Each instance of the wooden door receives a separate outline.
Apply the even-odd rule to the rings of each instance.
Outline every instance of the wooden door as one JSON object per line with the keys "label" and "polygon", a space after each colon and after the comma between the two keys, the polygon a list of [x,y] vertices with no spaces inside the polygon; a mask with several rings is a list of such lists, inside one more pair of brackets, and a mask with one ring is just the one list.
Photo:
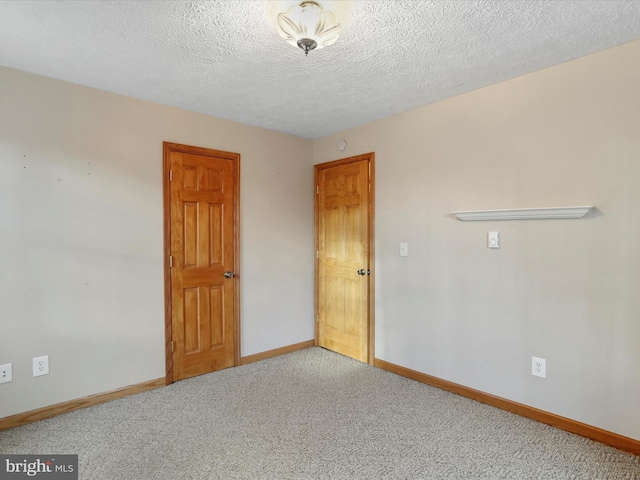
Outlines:
{"label": "wooden door", "polygon": [[373,153],[316,166],[316,232],[317,254],[316,276],[317,312],[317,327],[316,336],[318,345],[364,362],[373,362],[373,322],[371,277],[373,245],[373,200],[372,183]]}
{"label": "wooden door", "polygon": [[168,283],[167,356],[167,377],[168,383],[236,365],[239,359],[238,326],[238,228],[239,154],[165,143],[165,223],[165,244],[168,260],[165,279]]}

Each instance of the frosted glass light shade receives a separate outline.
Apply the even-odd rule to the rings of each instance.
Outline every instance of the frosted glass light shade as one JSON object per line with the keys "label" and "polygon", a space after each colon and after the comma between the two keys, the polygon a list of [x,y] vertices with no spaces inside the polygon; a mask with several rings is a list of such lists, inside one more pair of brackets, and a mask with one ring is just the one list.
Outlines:
{"label": "frosted glass light shade", "polygon": [[310,50],[323,48],[334,43],[338,37],[340,32],[340,26],[337,22],[334,13],[330,11],[325,11],[321,5],[313,1],[303,1],[298,5],[294,5],[289,8],[286,13],[280,13],[278,16],[278,32],[289,44],[300,47],[307,55]]}

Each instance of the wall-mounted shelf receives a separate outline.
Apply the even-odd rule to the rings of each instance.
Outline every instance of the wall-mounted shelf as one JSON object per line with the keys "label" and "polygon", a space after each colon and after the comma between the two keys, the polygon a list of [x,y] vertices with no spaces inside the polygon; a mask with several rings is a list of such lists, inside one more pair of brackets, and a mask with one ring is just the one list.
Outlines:
{"label": "wall-mounted shelf", "polygon": [[586,216],[593,207],[591,206],[578,206],[576,207],[529,208],[521,209],[487,210],[471,211],[460,211],[452,212],[460,221],[466,221],[514,220],[539,219],[578,219]]}

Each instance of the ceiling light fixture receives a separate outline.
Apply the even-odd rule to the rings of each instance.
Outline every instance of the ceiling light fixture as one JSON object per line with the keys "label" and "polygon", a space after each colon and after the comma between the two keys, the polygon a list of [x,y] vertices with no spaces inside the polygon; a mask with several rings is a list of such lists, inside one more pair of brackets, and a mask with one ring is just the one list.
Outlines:
{"label": "ceiling light fixture", "polygon": [[335,15],[332,11],[324,11],[323,7],[318,3],[314,1],[303,1],[298,5],[294,5],[289,8],[286,13],[282,13],[278,14],[278,32],[289,44],[300,47],[307,55],[310,50],[319,49],[334,43],[339,35],[341,26],[337,23]]}

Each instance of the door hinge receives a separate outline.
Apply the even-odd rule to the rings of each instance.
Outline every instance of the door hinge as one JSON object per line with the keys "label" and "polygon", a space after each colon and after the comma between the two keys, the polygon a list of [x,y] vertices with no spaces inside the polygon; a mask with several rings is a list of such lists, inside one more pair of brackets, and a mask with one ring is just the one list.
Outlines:
{"label": "door hinge", "polygon": [[319,195],[319,185],[317,185],[316,188],[316,194]]}
{"label": "door hinge", "polygon": [[317,250],[316,254],[317,252],[317,254],[316,258],[319,259],[319,250]]}
{"label": "door hinge", "polygon": [[169,266],[170,268],[174,265],[173,264],[172,256],[169,256]]}
{"label": "door hinge", "polygon": [[169,181],[172,182],[172,170],[170,170],[169,175]]}
{"label": "door hinge", "polygon": [[174,350],[174,343],[175,342],[171,341],[171,351],[173,354]]}
{"label": "door hinge", "polygon": [[316,315],[316,322],[319,323],[319,315],[320,314]]}

